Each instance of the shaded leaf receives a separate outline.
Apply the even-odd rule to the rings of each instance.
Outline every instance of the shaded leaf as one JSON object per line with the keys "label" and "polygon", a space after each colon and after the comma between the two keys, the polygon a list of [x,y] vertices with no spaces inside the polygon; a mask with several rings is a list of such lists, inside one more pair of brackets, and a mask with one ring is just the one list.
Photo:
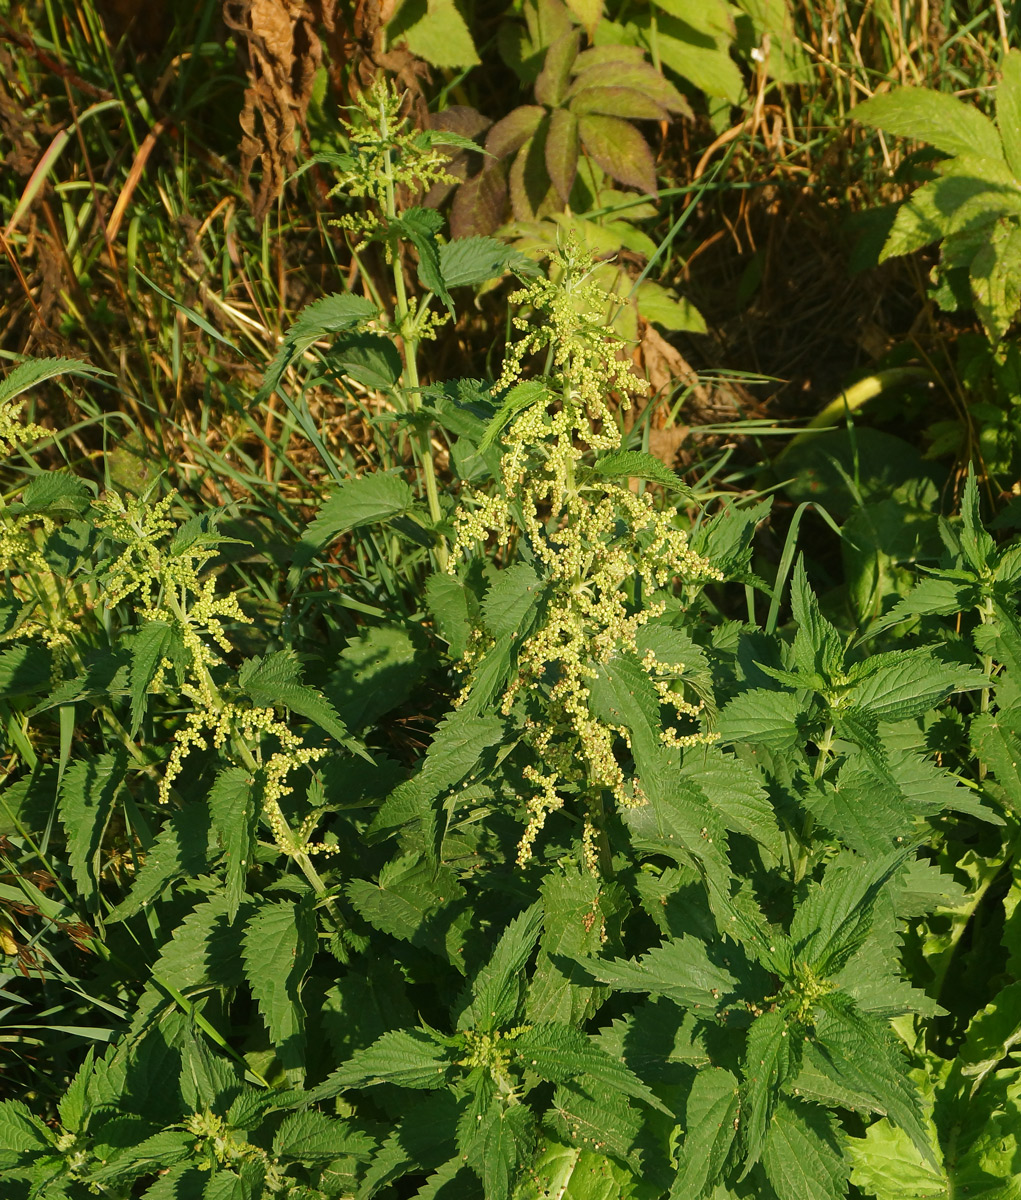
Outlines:
{"label": "shaded leaf", "polygon": [[305,1015],[301,1000],[302,985],[315,948],[315,925],[307,904],[280,901],[263,904],[247,923],[242,942],[246,978],[265,1021],[278,1058],[292,1080],[300,1081],[305,1071]]}
{"label": "shaded leaf", "polygon": [[613,179],[651,195],[657,194],[655,163],[647,142],[633,126],[620,118],[591,114],[579,117],[579,133],[585,152]]}

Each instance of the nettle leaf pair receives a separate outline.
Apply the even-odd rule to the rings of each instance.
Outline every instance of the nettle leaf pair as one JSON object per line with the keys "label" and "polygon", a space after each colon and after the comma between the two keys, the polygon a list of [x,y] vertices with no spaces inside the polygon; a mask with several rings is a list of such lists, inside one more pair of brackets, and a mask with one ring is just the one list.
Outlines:
{"label": "nettle leaf pair", "polygon": [[[388,1032],[356,1054],[307,1097],[318,1102],[344,1091],[388,1084],[398,1088],[440,1093],[430,1106],[409,1099],[402,1106],[403,1120],[381,1149],[364,1184],[364,1195],[422,1165],[410,1157],[406,1147],[421,1140],[420,1128],[427,1120],[432,1140],[428,1155],[435,1180],[460,1178],[461,1194],[476,1195],[467,1177],[477,1176],[488,1199],[503,1200],[515,1191],[535,1157],[543,1124],[568,1142],[581,1139],[599,1154],[608,1151],[637,1167],[640,1162],[631,1145],[641,1126],[640,1110],[633,1111],[629,1100],[667,1115],[669,1110],[620,1058],[566,1020],[526,1020],[536,1003],[535,987],[526,987],[528,965],[544,925],[544,905],[536,902],[510,922],[488,960],[466,984],[451,1013],[452,1034],[424,1026]],[[546,1110],[541,1120],[533,1105],[538,1097]]]}
{"label": "nettle leaf pair", "polygon": [[905,138],[926,142],[948,157],[936,164],[937,177],[921,186],[899,209],[879,259],[910,253],[939,240],[943,244],[936,299],[942,308],[952,311],[971,302],[992,342],[1002,340],[1021,307],[1021,51],[1011,50],[1004,58],[1002,79],[996,91],[996,123],[976,108],[949,95],[924,89],[905,89],[875,97],[855,109],[855,116],[865,123]]}
{"label": "nettle leaf pair", "polygon": [[683,1011],[685,1055],[676,1036],[670,1057],[685,1058],[699,1069],[689,1081],[683,1109],[686,1134],[677,1158],[671,1197],[714,1195],[713,1186],[724,1180],[730,1187],[749,1177],[757,1195],[800,1196],[842,1197],[849,1168],[843,1156],[841,1128],[827,1108],[885,1113],[925,1159],[935,1162],[920,1117],[920,1102],[888,1020],[894,1015],[935,1010],[932,1002],[891,973],[889,963],[896,953],[895,916],[901,906],[890,898],[890,885],[907,862],[907,850],[868,862],[844,854],[831,862],[821,879],[806,890],[786,933],[766,921],[747,890],[730,894],[727,884],[707,873],[704,881],[722,940],[705,941],[686,932],[633,961],[577,959],[586,974],[618,991],[646,993],[655,999],[600,1035],[603,1044],[618,1044],[627,1062],[658,1025],[666,1035],[671,1005]]}
{"label": "nettle leaf pair", "polygon": [[239,1067],[211,1051],[182,1013],[171,1013],[139,1039],[121,1041],[100,1057],[90,1050],[58,1106],[59,1133],[43,1122],[18,1100],[0,1103],[0,1174],[18,1197],[81,1197],[95,1195],[122,1198],[138,1194],[143,1180],[151,1180],[143,1195],[149,1200],[243,1200],[292,1189],[289,1195],[336,1196],[345,1193],[376,1148],[376,1139],[347,1122],[316,1111],[293,1111],[290,1094],[245,1085]]}

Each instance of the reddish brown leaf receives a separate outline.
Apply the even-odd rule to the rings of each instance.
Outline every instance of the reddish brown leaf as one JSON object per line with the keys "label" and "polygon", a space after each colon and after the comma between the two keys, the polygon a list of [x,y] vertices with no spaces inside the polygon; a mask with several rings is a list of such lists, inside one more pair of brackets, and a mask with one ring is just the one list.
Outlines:
{"label": "reddish brown leaf", "polygon": [[552,43],[547,50],[543,67],[536,81],[534,90],[535,98],[542,104],[555,108],[561,104],[566,94],[574,62],[578,54],[580,35],[577,30],[571,30]]}
{"label": "reddish brown leaf", "polygon": [[567,205],[577,171],[579,151],[578,121],[574,114],[566,109],[558,109],[551,114],[549,129],[545,142],[545,161],[548,174],[563,204]]}
{"label": "reddish brown leaf", "polygon": [[486,150],[498,158],[507,157],[522,147],[533,135],[545,115],[545,108],[533,105],[525,105],[517,108],[491,128],[486,140]]}
{"label": "reddish brown leaf", "polygon": [[545,163],[545,144],[549,121],[544,120],[534,137],[519,150],[510,171],[509,181],[512,210],[516,219],[529,221],[537,219],[551,192],[551,182]]}
{"label": "reddish brown leaf", "polygon": [[691,109],[684,97],[661,75],[648,63],[605,63],[582,70],[576,77],[568,93],[569,98],[588,88],[601,87],[624,87],[643,93],[663,108],[690,116]]}
{"label": "reddish brown leaf", "polygon": [[[471,106],[454,105],[437,113],[427,114],[426,125],[428,129],[450,131],[475,140],[493,123]],[[477,169],[481,155],[481,148],[476,152],[460,148],[442,147],[448,157],[447,171],[458,179],[465,180],[473,168]],[[438,208],[457,184],[437,183],[429,191],[422,202],[426,208]]]}
{"label": "reddish brown leaf", "polygon": [[654,159],[648,144],[637,130],[626,121],[614,117],[599,115],[586,115],[579,118],[579,134],[585,150],[602,170],[618,181],[650,194],[656,194],[657,189]]}
{"label": "reddish brown leaf", "polygon": [[450,232],[452,238],[463,238],[490,234],[503,223],[508,199],[505,163],[494,163],[459,187],[454,199],[450,216]]}
{"label": "reddish brown leaf", "polygon": [[609,45],[594,47],[581,52],[575,60],[574,69],[576,74],[589,69],[610,63],[621,64],[645,64],[645,52],[638,46],[614,43]]}
{"label": "reddish brown leaf", "polygon": [[608,86],[587,88],[577,93],[570,102],[570,110],[578,116],[591,113],[615,116],[631,120],[644,119],[665,120],[670,118],[668,112],[646,94],[627,87]]}

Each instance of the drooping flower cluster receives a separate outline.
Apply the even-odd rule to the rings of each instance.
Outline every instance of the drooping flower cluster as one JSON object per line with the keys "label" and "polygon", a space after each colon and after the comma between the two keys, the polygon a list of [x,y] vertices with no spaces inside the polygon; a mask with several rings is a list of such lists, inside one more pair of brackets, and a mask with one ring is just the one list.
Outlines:
{"label": "drooping flower cluster", "polygon": [[[502,699],[502,712],[523,711],[526,737],[538,760],[524,772],[537,791],[527,803],[529,822],[519,846],[519,862],[526,862],[549,812],[561,807],[568,791],[590,799],[605,791],[621,806],[643,803],[640,785],[620,766],[617,745],[628,744],[628,730],[594,714],[590,687],[601,665],[623,654],[638,654],[638,629],[664,612],[664,604],[647,599],[681,580],[722,578],[709,562],[691,550],[672,508],[656,509],[650,492],[640,495],[594,471],[581,473],[582,461],[590,451],[617,451],[622,438],[611,400],[624,409],[645,386],[632,371],[604,317],[609,296],[589,279],[591,264],[574,245],[554,257],[560,280],[537,279],[511,298],[530,307],[534,317],[515,320],[522,337],[509,348],[498,387],[509,388],[519,380],[526,357],[546,351],[545,393],[506,427],[498,496],[478,496],[458,512],[453,562],[477,542],[491,538],[506,548],[523,535],[547,588],[543,619],[518,647],[516,673]],[[661,735],[665,744],[690,745],[712,737],[697,727],[702,708],[672,688],[684,664],[663,664],[649,653],[639,656],[661,700],[697,726],[694,732],[680,736],[668,726]],[[594,805],[586,806],[581,850],[590,867],[595,863]]]}
{"label": "drooping flower cluster", "polygon": [[9,400],[5,402],[0,402],[0,455],[9,457],[20,446],[28,446],[45,436],[47,431],[37,423],[22,421],[21,416],[26,401]]}
{"label": "drooping flower cluster", "polygon": [[[68,617],[68,599],[74,591],[74,585],[67,581],[58,581],[43,553],[43,543],[56,526],[49,517],[29,511],[12,515],[0,500],[0,571],[6,575],[15,595],[26,602],[27,615],[20,624],[22,633],[38,633],[51,649],[60,650],[70,643],[69,630],[73,626]],[[21,420],[25,401],[9,400],[0,403],[0,456],[10,457],[19,447],[28,447],[48,434],[40,424]]]}
{"label": "drooping flower cluster", "polygon": [[[179,689],[197,705],[174,734],[172,749],[157,792],[160,803],[167,803],[188,755],[195,749],[208,750],[210,742],[223,758],[232,759],[259,776],[259,794],[263,814],[280,852],[293,856],[319,851],[333,852],[335,847],[308,843],[317,818],[313,813],[296,832],[289,827],[279,803],[293,790],[286,782],[291,771],[319,760],[326,750],[310,748],[269,708],[224,701],[211,673],[233,649],[223,621],[249,622],[233,593],[217,594],[215,576],[203,573],[225,539],[206,523],[179,525],[170,514],[175,492],[152,504],[111,494],[96,505],[102,515],[98,524],[122,549],[103,563],[98,573],[106,602],[111,606],[132,597],[136,612],[145,622],[160,622],[175,630],[185,651],[185,678]],[[149,685],[150,691],[162,691],[173,662],[163,657]],[[267,738],[278,747],[263,756],[262,745]]]}
{"label": "drooping flower cluster", "polygon": [[[112,606],[134,595],[136,612],[147,622],[160,621],[177,628],[190,660],[190,679],[182,690],[204,708],[215,708],[210,669],[221,661],[215,647],[227,654],[232,648],[222,621],[249,621],[232,593],[216,595],[214,577],[201,575],[225,539],[208,529],[191,538],[178,536],[167,540],[177,529],[177,522],[168,515],[176,494],[172,491],[154,505],[138,497],[125,501],[118,493],[110,493],[96,505],[103,515],[98,523],[111,539],[122,544],[121,553],[102,564],[100,577],[106,603]],[[155,681],[158,688],[170,663],[164,660]]]}

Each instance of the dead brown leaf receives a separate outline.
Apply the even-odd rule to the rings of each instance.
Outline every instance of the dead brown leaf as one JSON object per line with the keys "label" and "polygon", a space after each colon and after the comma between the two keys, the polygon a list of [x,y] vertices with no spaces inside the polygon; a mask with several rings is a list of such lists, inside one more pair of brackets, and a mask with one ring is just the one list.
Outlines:
{"label": "dead brown leaf", "polygon": [[256,222],[262,222],[272,202],[279,196],[287,171],[294,167],[296,133],[303,128],[317,70],[322,62],[322,46],[316,29],[319,23],[333,30],[335,4],[327,0],[224,0],[223,11],[225,24],[236,33],[247,60],[248,80],[241,116],[241,169]]}

